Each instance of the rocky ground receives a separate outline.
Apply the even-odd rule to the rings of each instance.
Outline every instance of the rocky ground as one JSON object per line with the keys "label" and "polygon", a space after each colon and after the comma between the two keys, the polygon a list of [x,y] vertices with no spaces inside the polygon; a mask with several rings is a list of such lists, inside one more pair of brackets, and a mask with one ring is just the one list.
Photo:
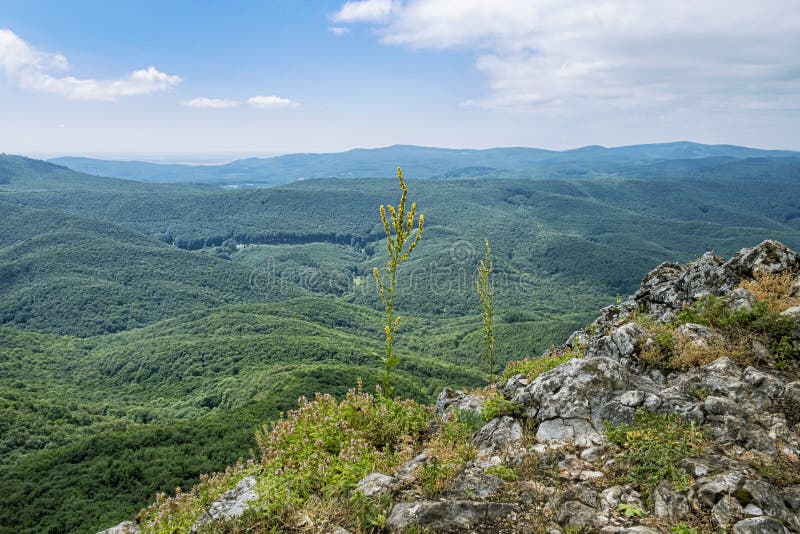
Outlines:
{"label": "rocky ground", "polygon": [[[563,347],[552,349],[550,353],[579,355],[535,377],[521,373],[502,380],[491,394],[504,398],[509,409],[489,421],[473,434],[474,456],[434,497],[419,490],[420,470],[434,460],[437,453],[426,449],[392,473],[371,473],[356,488],[371,499],[392,499],[384,529],[390,532],[529,532],[676,533],[708,532],[761,533],[800,533],[800,376],[798,372],[800,329],[772,344],[761,334],[735,339],[712,325],[678,321],[683,310],[700,302],[713,302],[732,312],[753,310],[763,296],[741,284],[771,273],[791,282],[781,301],[785,308],[773,313],[770,320],[800,317],[800,308],[791,305],[800,297],[800,257],[778,243],[767,241],[726,261],[709,253],[689,265],[663,264],[646,276],[639,290],[629,299],[602,310],[601,316],[585,329],[574,333]],[[488,391],[467,393],[445,389],[435,405],[438,417],[483,411]],[[201,518],[205,522],[240,513],[254,484],[245,479]]]}

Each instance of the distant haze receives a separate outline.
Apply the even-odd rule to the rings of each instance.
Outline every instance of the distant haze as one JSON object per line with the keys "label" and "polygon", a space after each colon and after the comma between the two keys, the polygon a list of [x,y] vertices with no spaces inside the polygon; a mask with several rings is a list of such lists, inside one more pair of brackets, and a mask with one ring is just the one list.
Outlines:
{"label": "distant haze", "polygon": [[240,0],[234,10],[224,3],[198,3],[187,0],[123,2],[82,0],[79,8],[60,0],[4,0],[0,18],[0,151],[48,157],[67,155],[196,163],[300,152],[336,152],[355,147],[377,147],[398,144],[457,147],[529,146],[564,149],[593,144],[614,146],[690,139],[701,143],[742,145],[763,148],[800,149],[800,4],[795,0],[661,0],[644,2],[635,0],[536,0],[320,0],[291,3],[291,10],[278,2]]}

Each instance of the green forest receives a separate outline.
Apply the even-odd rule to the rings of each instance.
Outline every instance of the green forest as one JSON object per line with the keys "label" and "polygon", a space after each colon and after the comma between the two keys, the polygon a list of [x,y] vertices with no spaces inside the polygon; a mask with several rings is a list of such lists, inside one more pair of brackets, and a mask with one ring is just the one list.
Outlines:
{"label": "green forest", "polygon": [[[397,201],[397,181],[389,178],[318,178],[267,188],[229,189],[196,184],[148,183],[88,175],[42,161],[4,155],[0,157],[0,488],[0,532],[95,532],[131,517],[159,492],[190,487],[200,476],[254,455],[254,429],[318,391],[341,395],[361,379],[368,392],[381,380],[382,308],[371,271],[385,262],[386,241],[377,206]],[[536,356],[595,318],[597,309],[636,289],[643,275],[663,261],[687,261],[710,249],[724,256],[768,238],[800,248],[800,158],[785,156],[713,157],[612,162],[602,158],[580,162],[593,171],[579,178],[538,167],[535,175],[487,168],[441,177],[428,168],[418,179],[413,165],[403,165],[411,194],[425,218],[425,236],[400,272],[398,309],[403,318],[396,345],[402,360],[393,373],[397,395],[428,402],[443,388],[485,385],[489,371],[482,359],[481,304],[473,287],[486,238],[492,245],[496,299],[496,352],[499,369],[508,360]],[[575,170],[575,160],[558,164]]]}

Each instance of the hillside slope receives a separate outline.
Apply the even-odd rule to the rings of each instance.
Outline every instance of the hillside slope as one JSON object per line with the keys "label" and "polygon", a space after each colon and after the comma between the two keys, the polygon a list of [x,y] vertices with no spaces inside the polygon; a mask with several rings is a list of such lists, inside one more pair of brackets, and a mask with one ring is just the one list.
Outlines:
{"label": "hillside slope", "polygon": [[562,347],[549,350],[540,358],[510,363],[498,385],[467,393],[445,388],[432,411],[408,401],[388,403],[353,390],[341,402],[325,395],[304,401],[281,421],[256,434],[262,456],[205,479],[192,490],[159,500],[113,532],[199,531],[204,532],[536,532],[705,533],[731,529],[736,533],[800,533],[800,256],[775,241],[767,241],[751,249],[743,249],[727,261],[709,253],[688,264],[663,264],[645,277],[638,291],[625,301],[602,309],[602,315],[587,328],[574,333]]}

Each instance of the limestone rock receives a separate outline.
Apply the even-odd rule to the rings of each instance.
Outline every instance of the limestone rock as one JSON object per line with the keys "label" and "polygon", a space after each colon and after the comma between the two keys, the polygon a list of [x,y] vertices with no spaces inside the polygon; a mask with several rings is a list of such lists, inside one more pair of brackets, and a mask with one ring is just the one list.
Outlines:
{"label": "limestone rock", "polygon": [[502,416],[492,420],[481,428],[476,434],[473,441],[479,450],[487,449],[490,450],[500,449],[519,442],[523,437],[522,427],[516,419],[508,416]]}
{"label": "limestone rock", "polygon": [[447,411],[454,410],[471,410],[480,413],[482,409],[484,401],[483,397],[477,395],[473,395],[451,389],[446,387],[440,394],[437,399],[434,408],[436,415],[440,416],[444,415]]}
{"label": "limestone rock", "polygon": [[212,503],[208,509],[198,520],[192,527],[192,531],[196,532],[199,527],[213,521],[225,520],[237,517],[250,509],[250,501],[256,500],[258,496],[255,490],[256,482],[255,478],[251,477],[244,477],[233,489],[226,492],[216,501]]}
{"label": "limestone rock", "polygon": [[410,527],[415,526],[435,532],[465,532],[487,521],[505,516],[519,511],[519,507],[514,504],[460,500],[401,502],[394,506],[387,520],[386,525],[387,530],[392,533],[401,533]]}
{"label": "limestone rock", "polygon": [[642,391],[646,393],[656,393],[657,388],[649,379],[631,374],[620,362],[604,357],[573,359],[541,375],[512,399],[523,406],[526,416],[538,422],[537,439],[541,442],[562,442],[572,440],[579,446],[585,447],[603,444],[602,430],[604,421],[609,421],[613,424],[632,421],[635,409],[624,404],[620,400],[629,401],[631,391]]}
{"label": "limestone rock", "polygon": [[137,525],[131,521],[126,521],[110,528],[97,533],[98,534],[138,534],[140,531]]}
{"label": "limestone rock", "polygon": [[689,505],[685,496],[673,489],[671,484],[667,481],[662,481],[654,488],[653,493],[654,515],[659,518],[675,521],[679,520],[686,516],[689,512]]}
{"label": "limestone rock", "polygon": [[743,511],[741,506],[735,498],[729,495],[726,495],[716,503],[712,509],[711,514],[712,520],[717,527],[724,529],[728,528],[734,523],[743,517]]}
{"label": "limestone rock", "polygon": [[785,534],[787,531],[779,521],[769,517],[756,517],[742,520],[735,524],[732,530],[733,534]]}
{"label": "limestone rock", "polygon": [[356,486],[355,491],[360,491],[364,496],[369,497],[392,494],[398,485],[398,480],[394,477],[377,472],[373,472],[364,477]]}

